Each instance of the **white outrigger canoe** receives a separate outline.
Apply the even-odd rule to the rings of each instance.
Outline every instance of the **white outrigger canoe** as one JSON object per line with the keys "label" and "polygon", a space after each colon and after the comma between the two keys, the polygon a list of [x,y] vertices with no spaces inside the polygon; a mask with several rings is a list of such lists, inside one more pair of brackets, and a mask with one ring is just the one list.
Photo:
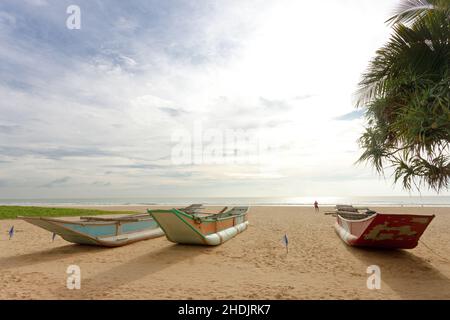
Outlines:
{"label": "white outrigger canoe", "polygon": [[235,207],[227,211],[227,206],[218,213],[209,213],[201,212],[201,207],[197,206],[191,210],[176,209],[164,210],[147,210],[149,214],[153,217],[164,231],[168,240],[172,242],[183,244],[218,245],[232,238],[247,229],[248,224],[247,217],[248,207]]}
{"label": "white outrigger canoe", "polygon": [[153,219],[146,214],[138,214],[108,218],[104,217],[81,217],[78,221],[55,218],[37,217],[17,217],[60,236],[67,241],[79,244],[104,246],[107,247],[116,247],[143,240],[159,237],[164,235],[163,231]]}

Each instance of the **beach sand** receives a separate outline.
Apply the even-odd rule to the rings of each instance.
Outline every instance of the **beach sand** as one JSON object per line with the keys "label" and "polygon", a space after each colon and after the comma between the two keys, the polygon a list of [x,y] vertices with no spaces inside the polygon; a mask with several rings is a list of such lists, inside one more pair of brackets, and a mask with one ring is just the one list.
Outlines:
{"label": "beach sand", "polygon": [[[102,248],[71,244],[58,237],[52,243],[52,234],[20,220],[0,220],[0,299],[450,299],[450,208],[373,208],[381,212],[412,213],[431,213],[437,215],[415,249],[390,251],[360,249],[349,247],[340,240],[332,228],[336,218],[322,214],[327,208],[321,208],[320,214],[314,212],[313,208],[282,206],[251,207],[249,214],[249,229],[218,247],[189,246],[172,244],[164,237],[148,240],[117,248]],[[67,270],[68,265],[78,265],[81,269],[81,290],[66,289]],[[366,285],[368,275],[365,270],[371,265],[378,265],[381,269],[381,290],[369,290]],[[144,213],[147,207],[142,206],[136,207],[125,206],[121,207],[100,207],[106,210],[134,210]],[[286,233],[290,239],[288,255],[281,239]],[[8,241],[8,230],[13,224],[17,233]]]}

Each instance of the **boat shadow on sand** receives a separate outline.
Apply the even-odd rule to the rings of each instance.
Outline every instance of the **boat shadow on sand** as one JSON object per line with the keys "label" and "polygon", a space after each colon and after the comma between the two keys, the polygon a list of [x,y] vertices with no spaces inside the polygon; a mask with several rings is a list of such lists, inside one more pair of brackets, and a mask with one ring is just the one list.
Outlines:
{"label": "boat shadow on sand", "polygon": [[[412,252],[400,249],[389,250],[383,249],[351,247],[343,244],[348,252],[367,266],[376,265],[381,268],[382,291],[384,283],[394,291],[403,299],[450,299],[450,279],[442,273],[426,259],[416,255]],[[439,263],[444,264],[442,257]]]}
{"label": "boat shadow on sand", "polygon": [[162,270],[180,263],[186,263],[194,266],[194,259],[198,256],[212,253],[217,247],[209,247],[190,245],[170,244],[164,247],[153,250],[113,267],[107,270],[96,273],[90,276],[86,275],[83,279],[83,290],[76,291],[61,290],[58,294],[69,298],[73,297],[80,298],[89,298],[93,297],[100,298],[104,298],[103,294],[99,297],[98,288],[103,287],[105,293],[113,289],[121,287],[150,276]]}
{"label": "boat shadow on sand", "polygon": [[29,266],[45,262],[49,262],[61,260],[70,257],[77,257],[82,256],[86,254],[99,252],[106,249],[100,247],[80,245],[69,244],[67,245],[61,246],[49,249],[42,250],[31,253],[24,254],[20,255],[9,256],[0,258],[0,270],[10,269],[14,268],[19,267]]}

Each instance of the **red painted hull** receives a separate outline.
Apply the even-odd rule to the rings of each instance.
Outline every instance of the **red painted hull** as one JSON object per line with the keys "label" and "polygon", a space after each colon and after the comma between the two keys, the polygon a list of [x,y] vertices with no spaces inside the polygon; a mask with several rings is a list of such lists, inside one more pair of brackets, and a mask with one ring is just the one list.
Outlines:
{"label": "red painted hull", "polygon": [[368,218],[360,220],[349,220],[337,215],[337,220],[335,226],[336,231],[343,241],[352,246],[361,246],[385,248],[392,248],[411,249],[417,246],[419,239],[427,227],[434,217],[434,215],[419,215],[397,214],[385,214],[377,213]]}

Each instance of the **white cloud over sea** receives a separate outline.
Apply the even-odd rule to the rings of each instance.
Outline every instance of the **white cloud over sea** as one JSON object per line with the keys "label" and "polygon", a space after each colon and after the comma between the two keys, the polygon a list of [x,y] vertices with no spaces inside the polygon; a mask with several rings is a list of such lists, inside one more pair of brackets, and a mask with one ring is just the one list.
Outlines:
{"label": "white cloud over sea", "polygon": [[[71,0],[2,0],[0,8],[0,198],[17,197],[192,196],[283,196],[398,195],[407,194],[398,186],[394,188],[390,179],[379,178],[370,167],[354,164],[359,155],[357,139],[363,128],[362,113],[354,109],[354,96],[360,76],[375,51],[389,37],[389,29],[384,23],[397,2],[389,0],[267,1],[257,0],[179,1],[76,1],[81,10],[81,30],[66,29],[67,7],[75,3]],[[175,131],[193,133],[199,124],[207,131],[241,130],[258,132],[258,142],[272,147],[269,153],[259,154],[258,162],[210,163],[173,163],[173,135]]]}

